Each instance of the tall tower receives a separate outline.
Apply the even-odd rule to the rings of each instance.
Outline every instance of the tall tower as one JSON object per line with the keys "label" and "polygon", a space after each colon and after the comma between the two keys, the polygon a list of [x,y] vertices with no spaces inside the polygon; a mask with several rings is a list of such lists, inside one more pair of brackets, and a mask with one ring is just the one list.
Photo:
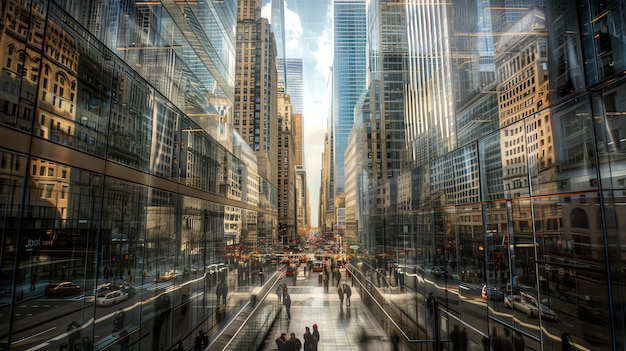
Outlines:
{"label": "tall tower", "polygon": [[296,227],[296,172],[297,158],[295,149],[296,145],[294,131],[295,122],[293,116],[289,95],[279,90],[277,103],[278,109],[278,123],[279,127],[278,140],[279,143],[278,156],[278,210],[279,210],[278,221],[279,230],[285,230],[285,235],[287,239],[283,244],[293,244],[297,236]]}
{"label": "tall tower", "polygon": [[333,28],[334,50],[333,75],[333,109],[332,113],[333,123],[331,142],[335,145],[331,145],[334,157],[334,184],[335,194],[344,191],[344,154],[346,150],[349,136],[353,123],[354,108],[361,94],[366,87],[366,31],[367,27],[366,20],[366,0],[333,0]]}
{"label": "tall tower", "polygon": [[278,76],[277,80],[278,86],[287,87],[287,80],[286,76],[287,72],[285,60],[286,56],[285,16],[285,5],[284,0],[271,0],[271,29],[274,34],[276,45],[277,68]]}
{"label": "tall tower", "polygon": [[268,20],[260,17],[260,0],[253,0],[247,1],[239,0],[237,12],[237,61],[235,79],[235,97],[233,126],[257,154],[259,175],[267,180],[276,188],[277,183],[278,151],[278,129],[276,99],[277,89],[275,60],[276,52],[274,37],[271,32]]}
{"label": "tall tower", "polygon": [[284,75],[286,80],[285,83],[285,91],[291,98],[291,103],[294,113],[303,114],[303,60],[299,58],[286,58],[288,59],[277,58],[277,72],[279,79],[279,87],[280,85],[280,78],[283,74],[283,69],[285,69]]}

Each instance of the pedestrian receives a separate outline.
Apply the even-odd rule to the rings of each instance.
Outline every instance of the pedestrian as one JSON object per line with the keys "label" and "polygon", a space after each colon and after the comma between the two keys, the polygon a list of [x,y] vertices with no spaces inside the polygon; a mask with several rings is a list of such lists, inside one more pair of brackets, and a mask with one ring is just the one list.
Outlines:
{"label": "pedestrian", "polygon": [[344,295],[343,287],[338,287],[337,292],[338,290],[338,294],[340,301],[340,306],[343,307],[343,303]]}
{"label": "pedestrian", "polygon": [[436,303],[434,295],[431,291],[426,301],[427,305],[427,308],[429,312],[430,317],[433,317],[435,308],[435,303]]}
{"label": "pedestrian", "polygon": [[215,294],[216,292],[216,299],[218,305],[220,303],[220,299],[222,294],[223,286],[222,288],[222,283],[219,283],[216,288]]}
{"label": "pedestrian", "polygon": [[114,314],[114,327],[113,332],[115,332],[124,328],[125,315],[125,311],[122,309],[118,309]]}
{"label": "pedestrian", "polygon": [[278,284],[275,292],[277,296],[278,304],[282,304],[282,293],[283,289],[281,285],[279,284]]}
{"label": "pedestrian", "polygon": [[305,327],[305,333],[303,337],[304,341],[304,350],[307,351],[316,351],[317,349],[317,339],[311,333],[309,326]]}
{"label": "pedestrian", "polygon": [[461,349],[461,335],[460,330],[458,325],[454,325],[453,330],[450,335],[452,342],[452,350],[455,351],[460,351]]}
{"label": "pedestrian", "polygon": [[351,289],[349,285],[344,283],[343,288],[346,300],[346,306],[350,306]]}
{"label": "pedestrian", "polygon": [[89,337],[87,336],[85,336],[82,341],[82,346],[81,351],[92,351],[92,343]]}
{"label": "pedestrian", "polygon": [[572,351],[573,349],[572,345],[571,344],[571,337],[568,333],[564,333],[561,335],[562,345],[562,351]]}
{"label": "pedestrian", "polygon": [[259,275],[261,286],[264,282],[264,277],[263,268],[261,265],[259,268]]}
{"label": "pedestrian", "polygon": [[296,336],[294,332],[292,332],[290,338],[287,343],[287,346],[288,350],[293,351],[300,351],[302,347],[302,343],[301,343],[300,339],[296,338]]}
{"label": "pedestrian", "polygon": [[399,337],[396,331],[394,330],[393,330],[391,335],[392,349],[394,351],[399,351]]}
{"label": "pedestrian", "polygon": [[286,308],[287,316],[288,318],[286,319],[290,320],[290,315],[291,299],[289,294],[287,292],[287,294],[283,296],[283,304]]}
{"label": "pedestrian", "polygon": [[276,339],[275,342],[276,342],[278,351],[288,351],[287,346],[286,333],[281,333],[281,336]]}
{"label": "pedestrian", "polygon": [[[467,351],[468,347],[468,336],[467,329],[464,327],[462,331],[461,331],[460,348],[461,351]],[[522,347],[518,349],[520,350],[524,350],[523,343],[524,345],[523,337],[521,341],[522,343]],[[521,333],[520,336],[521,338]]]}
{"label": "pedestrian", "polygon": [[194,341],[194,351],[202,351],[203,349],[203,345],[204,333],[203,331],[199,331],[197,336]]}
{"label": "pedestrian", "polygon": [[318,349],[318,346],[321,339],[320,340],[320,335],[317,324],[313,324],[312,327],[313,327],[313,331],[312,334],[315,339],[316,343],[315,344],[315,351],[319,350]]}
{"label": "pedestrian", "polygon": [[337,282],[336,286],[338,287],[340,285],[341,281],[341,274],[339,268],[337,268],[337,273],[336,278],[337,276]]}

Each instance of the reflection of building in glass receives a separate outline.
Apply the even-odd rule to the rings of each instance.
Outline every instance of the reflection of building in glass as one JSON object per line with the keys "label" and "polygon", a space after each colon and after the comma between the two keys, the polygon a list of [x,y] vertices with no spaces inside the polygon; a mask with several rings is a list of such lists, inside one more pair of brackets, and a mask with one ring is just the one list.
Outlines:
{"label": "reflection of building in glass", "polygon": [[[2,64],[0,104],[0,178],[3,233],[0,248],[0,314],[9,316],[12,304],[52,296],[61,300],[46,310],[33,310],[33,317],[20,325],[13,316],[0,322],[0,344],[11,344],[20,333],[31,330],[33,323],[50,326],[51,336],[12,348],[59,348],[64,341],[73,349],[82,337],[95,340],[94,349],[113,348],[119,340],[97,337],[111,334],[111,324],[96,318],[93,302],[104,292],[116,288],[130,293],[122,332],[137,349],[162,349],[174,345],[173,335],[193,335],[198,322],[215,313],[215,284],[228,281],[229,265],[243,264],[255,269],[257,262],[230,253],[253,251],[260,231],[268,238],[276,226],[276,187],[259,177],[255,153],[228,122],[232,115],[234,95],[234,34],[219,29],[234,28],[236,3],[228,1],[180,6],[171,2],[152,3],[116,2],[48,2],[4,1],[0,39],[0,60]],[[65,334],[65,315],[71,325],[89,325],[76,337]],[[157,305],[141,300],[138,290],[154,290]],[[245,302],[233,295],[228,308],[235,312]],[[241,292],[256,283],[247,279],[236,284]],[[183,313],[190,305],[203,306],[193,313]],[[50,286],[71,286],[71,290],[51,290]],[[151,334],[151,338],[139,337],[141,329]],[[215,328],[205,323],[202,328]]]}
{"label": "reflection of building in glass", "polygon": [[496,64],[499,83],[497,88],[499,121],[501,129],[501,143],[505,197],[509,198],[514,197],[527,196],[529,191],[528,172],[528,162],[536,162],[538,154],[542,154],[545,162],[552,163],[552,158],[545,154],[553,152],[551,135],[545,135],[544,131],[550,132],[550,118],[549,113],[536,114],[546,108],[548,91],[547,46],[545,35],[546,30],[543,11],[535,9],[523,16],[506,32],[500,38],[496,44]]}

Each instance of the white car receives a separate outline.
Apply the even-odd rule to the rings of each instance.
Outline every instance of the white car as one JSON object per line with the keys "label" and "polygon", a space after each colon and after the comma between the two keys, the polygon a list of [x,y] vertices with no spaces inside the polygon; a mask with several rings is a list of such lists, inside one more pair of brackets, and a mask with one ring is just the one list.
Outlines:
{"label": "white car", "polygon": [[542,318],[547,319],[554,321],[558,321],[559,319],[555,312],[547,306],[542,303],[537,303],[536,299],[525,294],[523,295],[509,295],[504,298],[505,307],[510,308],[526,313],[527,316],[532,317],[537,317],[538,319],[540,312]]}
{"label": "white car", "polygon": [[128,293],[122,290],[115,290],[102,295],[96,297],[96,306],[110,306],[129,299]]}

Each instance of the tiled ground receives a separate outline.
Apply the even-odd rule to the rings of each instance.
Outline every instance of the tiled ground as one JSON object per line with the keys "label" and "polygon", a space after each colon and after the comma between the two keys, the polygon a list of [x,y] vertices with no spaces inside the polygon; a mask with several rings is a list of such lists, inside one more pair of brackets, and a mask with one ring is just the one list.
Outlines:
{"label": "tiled ground", "polygon": [[[318,284],[318,272],[305,276],[301,270],[298,278],[297,285],[293,287],[291,278],[283,280],[288,286],[292,301],[291,314],[291,320],[287,320],[287,314],[283,308],[261,351],[277,350],[277,346],[274,340],[284,331],[289,336],[293,331],[302,342],[306,325],[312,329],[312,325],[316,323],[320,332],[320,342],[318,346],[318,351],[345,351],[368,350],[388,351],[392,349],[388,336],[384,334],[379,324],[362,304],[360,297],[354,288],[352,291],[351,306],[347,307],[345,299],[342,307],[334,285],[329,286],[329,292],[325,293],[323,287]],[[366,333],[368,340],[367,344],[359,341],[361,333]],[[272,294],[269,297],[278,303],[276,295]],[[342,283],[346,283],[344,270],[342,272]]]}

